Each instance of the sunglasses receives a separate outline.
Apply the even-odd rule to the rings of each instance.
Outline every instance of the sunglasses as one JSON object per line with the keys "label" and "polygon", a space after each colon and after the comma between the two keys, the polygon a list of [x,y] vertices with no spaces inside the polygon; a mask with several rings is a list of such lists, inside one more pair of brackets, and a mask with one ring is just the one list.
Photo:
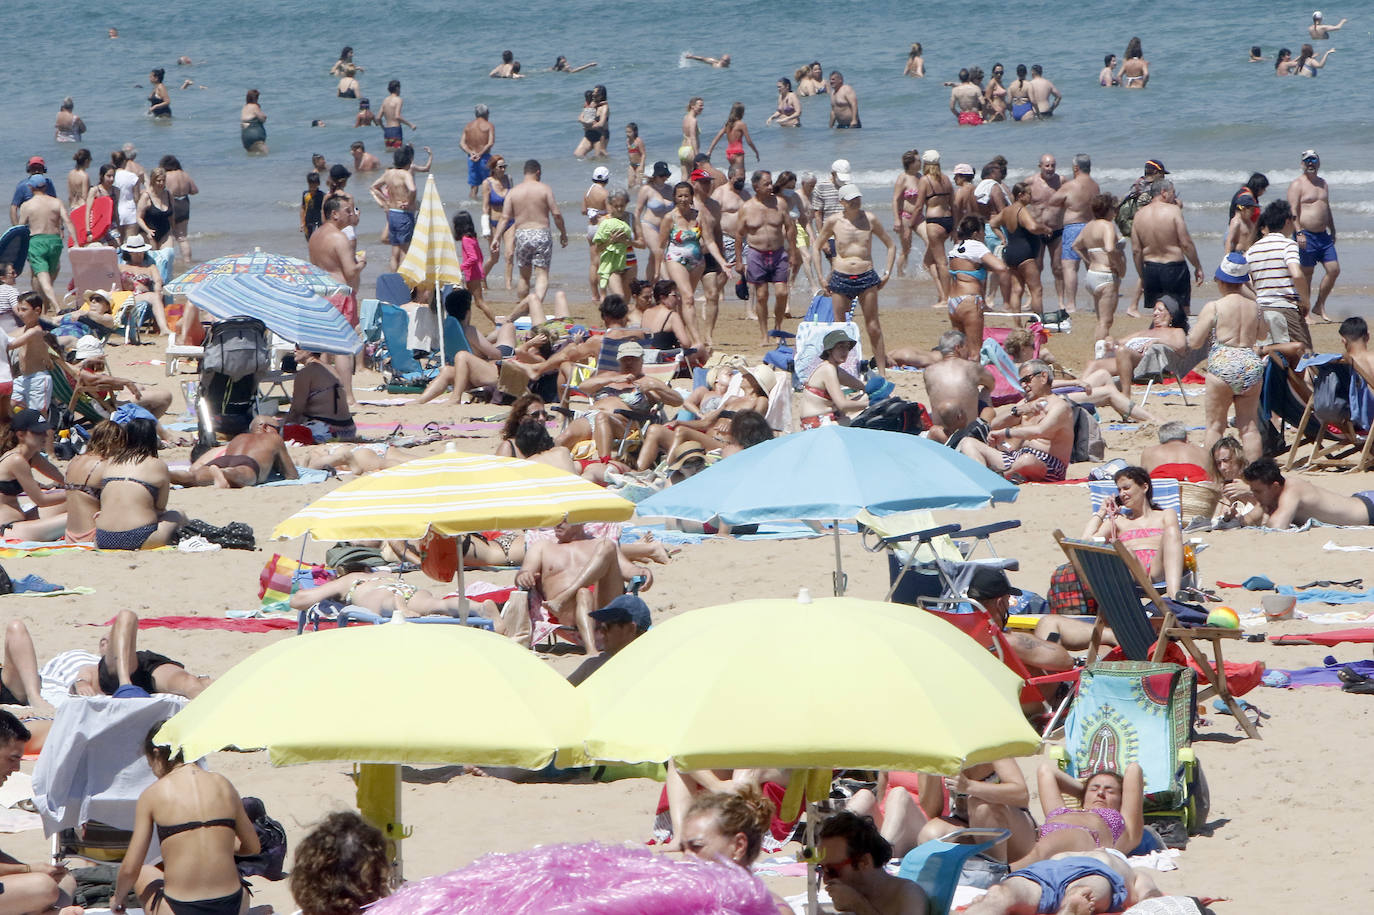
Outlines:
{"label": "sunglasses", "polygon": [[826,879],[838,879],[842,868],[853,863],[852,858],[846,858],[835,864],[816,864],[817,873]]}
{"label": "sunglasses", "polygon": [[1021,385],[1026,385],[1040,373],[1032,373],[1032,374],[1019,377],[1019,381]]}

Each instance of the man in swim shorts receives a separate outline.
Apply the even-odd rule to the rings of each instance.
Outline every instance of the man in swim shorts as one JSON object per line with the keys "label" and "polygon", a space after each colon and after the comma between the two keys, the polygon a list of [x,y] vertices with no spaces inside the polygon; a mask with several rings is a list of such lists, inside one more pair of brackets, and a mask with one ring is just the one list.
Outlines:
{"label": "man in swim shorts", "polygon": [[1044,76],[1042,67],[1039,63],[1031,66],[1031,79],[1028,85],[1027,92],[1038,118],[1044,119],[1052,117],[1055,110],[1062,101],[1062,96],[1053,83]]}
{"label": "man in swim shorts", "polygon": [[405,256],[414,232],[416,219],[416,187],[411,169],[414,153],[412,145],[405,145],[393,153],[393,166],[387,169],[369,188],[373,198],[386,214],[391,248],[390,271],[396,272]]}
{"label": "man in swim shorts", "polygon": [[1101,193],[1099,185],[1090,175],[1091,161],[1089,155],[1080,153],[1073,157],[1073,178],[1063,183],[1059,190],[1049,199],[1048,206],[1060,209],[1063,228],[1060,254],[1061,258],[1060,271],[1064,291],[1063,307],[1072,313],[1076,308],[1076,298],[1078,286],[1078,270],[1081,259],[1072,246],[1085,225],[1093,218],[1091,204],[1092,198]]}
{"label": "man in swim shorts", "polygon": [[1135,266],[1142,279],[1145,309],[1150,310],[1164,295],[1173,295],[1186,313],[1190,306],[1192,285],[1187,267],[1190,262],[1193,266],[1193,281],[1200,285],[1203,275],[1195,246],[1187,227],[1171,179],[1161,178],[1151,186],[1151,201],[1136,212],[1131,234]]}
{"label": "man in swim shorts", "polygon": [[1145,899],[1163,895],[1147,872],[1132,868],[1123,856],[1111,850],[1060,854],[1015,871],[965,910],[965,915],[1023,915],[1064,913],[1074,915],[1122,911]]}
{"label": "man in swim shorts", "polygon": [[[1302,172],[1289,186],[1287,196],[1296,227],[1295,238],[1298,245],[1302,279],[1299,285],[1299,294],[1311,303],[1311,315],[1324,323],[1329,320],[1325,312],[1326,301],[1341,270],[1335,246],[1336,234],[1329,199],[1329,185],[1319,176],[1320,158],[1315,149],[1306,149],[1301,155]],[[1324,274],[1315,299],[1311,299],[1311,280],[1318,262],[1323,266]]]}
{"label": "man in swim shorts", "polygon": [[857,129],[862,128],[857,97],[853,87],[845,83],[843,75],[838,71],[831,71],[829,79],[831,108],[829,126],[838,129]]}
{"label": "man in swim shorts", "polygon": [[1050,235],[1037,254],[1037,270],[1043,270],[1045,255],[1048,251],[1052,276],[1058,299],[1058,308],[1065,309],[1064,288],[1062,269],[1062,237],[1065,214],[1063,206],[1051,203],[1064,185],[1064,179],[1056,171],[1057,162],[1053,155],[1045,154],[1040,157],[1038,172],[1028,180],[1031,196],[1028,208],[1032,216],[1042,225],[1050,229]]}
{"label": "man in swim shorts", "polygon": [[[543,301],[547,291],[549,267],[552,255],[552,238],[549,227],[550,219],[558,227],[560,246],[566,247],[568,239],[564,220],[551,187],[542,181],[542,167],[537,160],[530,159],[525,162],[522,182],[510,190],[506,197],[501,220],[493,229],[491,238],[498,239],[509,228],[514,227],[514,262],[520,273],[517,287],[518,303],[510,313],[511,320],[527,311],[535,324],[544,323]],[[501,246],[493,245],[483,272],[488,276],[500,255]]]}
{"label": "man in swim shorts", "polygon": [[121,610],[114,619],[109,635],[100,639],[100,661],[81,668],[70,690],[74,695],[83,696],[109,695],[118,698],[145,698],[152,693],[168,693],[193,699],[214,681],[211,677],[189,674],[181,663],[156,652],[136,649],[138,618],[131,610]]}
{"label": "man in swim shorts", "polygon": [[[324,222],[311,236],[308,243],[308,252],[311,263],[326,270],[348,289],[341,294],[329,297],[332,304],[356,327],[358,319],[357,291],[360,287],[362,271],[366,264],[366,251],[355,252],[353,243],[343,230],[356,220],[356,209],[347,193],[332,193],[325,200],[322,211]],[[353,356],[334,355],[333,368],[339,376],[349,403],[356,403],[352,390],[352,381],[355,362]]]}
{"label": "man in swim shorts", "polygon": [[495,138],[495,130],[489,119],[489,108],[484,104],[477,104],[474,110],[475,117],[464,126],[460,146],[468,157],[468,180],[471,198],[476,198],[478,189],[489,175],[489,163]]}
{"label": "man in swim shorts", "polygon": [[413,131],[418,130],[416,126],[402,116],[403,100],[400,94],[401,85],[399,80],[391,80],[388,85],[388,96],[381,105],[378,117],[378,121],[382,128],[386,148],[393,150],[400,149],[404,145],[402,124]]}
{"label": "man in swim shorts", "polygon": [[1248,464],[1240,474],[1263,511],[1262,526],[1281,529],[1294,525],[1300,526],[1311,520],[1335,525],[1352,526],[1374,525],[1374,491],[1365,491],[1346,496],[1324,489],[1296,476],[1285,478],[1274,459],[1264,458]]}
{"label": "man in swim shorts", "polygon": [[64,205],[48,193],[50,182],[45,174],[35,174],[28,179],[32,196],[20,206],[18,224],[28,226],[30,233],[28,252],[28,261],[32,274],[33,288],[43,296],[45,309],[53,313],[58,312],[59,304],[52,283],[58,273],[63,245],[63,234],[75,235],[74,228]]}
{"label": "man in swim shorts", "polygon": [[[817,263],[821,260],[819,252],[832,237],[835,241],[836,252],[826,286],[834,297],[834,310],[838,320],[850,309],[857,298],[865,322],[876,367],[881,370],[887,367],[887,356],[878,311],[878,292],[885,286],[894,265],[897,249],[881,222],[862,208],[861,189],[855,184],[846,184],[840,190],[843,212],[824,221],[813,243]],[[888,252],[885,272],[880,276],[873,268],[872,241],[875,233]]]}
{"label": "man in swim shorts", "polygon": [[32,189],[31,178],[36,175],[41,176],[46,179],[48,194],[56,199],[56,190],[47,174],[45,160],[40,156],[33,156],[28,160],[25,177],[18,183],[13,194],[9,212],[11,225],[19,224],[19,209],[26,201],[32,197]]}
{"label": "man in swim shorts", "polygon": [[760,324],[762,342],[767,345],[769,326],[768,302],[770,286],[774,295],[773,329],[779,330],[786,315],[790,286],[790,270],[789,251],[795,254],[796,232],[787,204],[773,193],[771,172],[758,169],[750,179],[755,194],[741,206],[735,233],[735,249],[738,253],[747,245],[743,258],[736,254],[735,270],[744,277],[753,292],[755,314]]}
{"label": "man in swim shorts", "polygon": [[1023,401],[998,410],[990,426],[994,434],[989,444],[967,436],[959,443],[959,451],[1015,482],[1056,482],[1064,480],[1073,445],[1074,429],[1073,412],[1068,400],[1052,392],[1053,370],[1047,363],[1035,358],[1022,364],[1019,377],[1025,397]]}

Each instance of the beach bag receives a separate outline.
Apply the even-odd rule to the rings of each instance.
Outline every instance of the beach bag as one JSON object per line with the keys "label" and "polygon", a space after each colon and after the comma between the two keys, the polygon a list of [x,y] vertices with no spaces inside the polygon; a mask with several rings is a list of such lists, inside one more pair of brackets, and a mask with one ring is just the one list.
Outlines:
{"label": "beach bag", "polygon": [[1070,463],[1089,461],[1095,462],[1102,461],[1105,455],[1105,445],[1095,411],[1090,406],[1069,402],[1073,411],[1074,437]]}
{"label": "beach bag", "polygon": [[287,836],[281,823],[267,814],[264,803],[256,797],[242,797],[243,806],[259,838],[260,850],[258,854],[246,856],[234,856],[241,877],[260,876],[275,882],[284,879],[286,875],[283,869],[287,848]]}
{"label": "beach bag", "polygon": [[931,427],[931,421],[926,409],[922,404],[895,397],[889,397],[865,409],[851,421],[851,427],[903,433],[917,435]]}
{"label": "beach bag", "polygon": [[1050,587],[1047,596],[1049,612],[1053,614],[1097,616],[1097,602],[1083,586],[1072,564],[1066,562],[1056,568],[1052,574]]}
{"label": "beach bag", "polygon": [[266,335],[266,326],[256,318],[237,317],[213,324],[204,348],[203,372],[223,375],[234,381],[251,376],[255,376],[267,371],[270,363]]}

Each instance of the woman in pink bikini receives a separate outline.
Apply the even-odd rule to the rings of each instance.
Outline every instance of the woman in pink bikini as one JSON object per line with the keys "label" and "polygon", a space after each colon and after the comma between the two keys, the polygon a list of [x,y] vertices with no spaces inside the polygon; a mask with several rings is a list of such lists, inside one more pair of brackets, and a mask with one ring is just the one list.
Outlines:
{"label": "woman in pink bikini", "polygon": [[1153,582],[1166,581],[1168,595],[1177,594],[1180,589],[1184,563],[1182,536],[1177,514],[1173,509],[1163,509],[1154,503],[1152,481],[1147,471],[1137,466],[1128,466],[1118,471],[1113,478],[1119,490],[1116,497],[1107,499],[1089,521],[1084,531],[1083,539],[1104,538],[1109,542],[1119,541],[1127,544]]}
{"label": "woman in pink bikini", "polygon": [[[1137,763],[1131,763],[1123,774],[1104,769],[1089,775],[1083,782],[1064,773],[1052,762],[1046,761],[1038,772],[1038,789],[1045,820],[1040,829],[1040,838],[1025,857],[1010,864],[1013,871],[1063,852],[1085,852],[1110,847],[1127,855],[1139,845],[1144,829],[1143,814],[1144,787],[1142,770]],[[1079,807],[1060,806],[1065,793],[1079,800]]]}

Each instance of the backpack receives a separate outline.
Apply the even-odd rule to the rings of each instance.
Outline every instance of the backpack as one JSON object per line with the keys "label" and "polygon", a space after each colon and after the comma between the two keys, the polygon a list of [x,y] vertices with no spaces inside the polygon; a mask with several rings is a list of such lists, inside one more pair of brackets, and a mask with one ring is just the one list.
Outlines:
{"label": "backpack", "polygon": [[1105,446],[1096,412],[1091,406],[1070,402],[1073,411],[1074,429],[1074,438],[1070,463],[1085,461],[1101,462],[1105,455]]}
{"label": "backpack", "polygon": [[1145,190],[1133,190],[1120,202],[1114,221],[1124,237],[1130,238],[1135,216],[1139,209],[1150,202],[1152,196]]}
{"label": "backpack", "polygon": [[251,821],[258,836],[260,844],[260,852],[250,856],[236,856],[236,865],[241,876],[262,876],[269,880],[277,881],[284,879],[286,875],[283,869],[287,848],[287,836],[281,823],[267,814],[264,803],[258,798],[249,796],[242,798],[245,811]]}
{"label": "backpack", "polygon": [[1323,367],[1315,384],[1314,397],[1314,414],[1320,423],[1339,425],[1351,419],[1350,381],[1351,375],[1349,366],[1337,363]]}
{"label": "backpack", "polygon": [[269,368],[270,362],[266,337],[267,329],[263,322],[253,318],[235,317],[212,325],[204,349],[203,372],[223,375],[232,381],[264,373]]}
{"label": "backpack", "polygon": [[911,434],[916,435],[930,428],[932,424],[926,409],[922,404],[895,397],[889,397],[868,407],[851,421],[851,428],[863,428]]}

